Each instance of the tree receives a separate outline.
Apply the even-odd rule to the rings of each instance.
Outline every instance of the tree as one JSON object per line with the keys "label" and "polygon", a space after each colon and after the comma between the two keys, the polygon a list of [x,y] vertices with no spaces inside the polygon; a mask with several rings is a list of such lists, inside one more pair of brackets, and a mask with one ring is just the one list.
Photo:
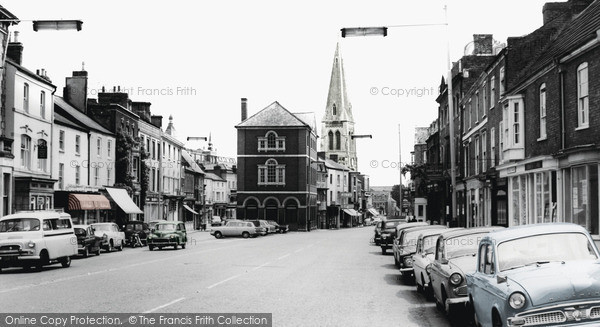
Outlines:
{"label": "tree", "polygon": [[125,188],[130,195],[133,191],[133,177],[130,172],[132,151],[135,146],[139,145],[139,142],[132,136],[123,131],[123,129],[119,129],[116,136],[116,143],[115,182],[115,186]]}
{"label": "tree", "polygon": [[141,143],[140,150],[140,160],[141,164],[140,181],[140,206],[143,208],[145,205],[146,196],[148,191],[149,185],[149,179],[150,169],[146,161],[149,157],[149,153],[146,151],[145,146]]}
{"label": "tree", "polygon": [[427,172],[425,164],[407,164],[402,167],[401,172],[404,177],[407,172],[410,173],[410,179],[414,181],[416,188],[417,194],[427,195],[427,178],[428,180]]}
{"label": "tree", "polygon": [[397,203],[399,208],[403,208],[401,206],[400,200],[399,185],[394,185],[392,186],[391,195],[392,199],[396,200]]}

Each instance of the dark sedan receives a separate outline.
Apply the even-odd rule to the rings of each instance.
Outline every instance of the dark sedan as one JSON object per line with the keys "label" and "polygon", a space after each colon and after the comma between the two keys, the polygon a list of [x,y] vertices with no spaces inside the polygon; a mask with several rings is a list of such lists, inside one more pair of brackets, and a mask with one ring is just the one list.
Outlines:
{"label": "dark sedan", "polygon": [[286,233],[288,230],[289,229],[289,225],[281,225],[276,222],[272,220],[268,220],[267,222],[272,225],[275,226],[276,230],[276,232],[281,233]]}
{"label": "dark sedan", "polygon": [[88,225],[74,225],[74,231],[77,238],[78,248],[78,253],[84,257],[88,257],[90,253],[93,253],[100,256],[101,245],[103,238],[95,235],[94,232],[93,227]]}
{"label": "dark sedan", "polygon": [[125,240],[132,248],[135,244],[131,242],[133,233],[137,233],[142,244],[143,245],[147,245],[147,237],[151,234],[151,230],[148,224],[144,222],[140,221],[130,221],[123,227],[125,235]]}

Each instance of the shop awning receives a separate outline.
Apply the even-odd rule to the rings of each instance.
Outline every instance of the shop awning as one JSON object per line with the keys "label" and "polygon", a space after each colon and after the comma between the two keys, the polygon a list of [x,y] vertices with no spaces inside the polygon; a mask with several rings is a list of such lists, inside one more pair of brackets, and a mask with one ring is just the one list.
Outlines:
{"label": "shop awning", "polygon": [[114,201],[125,213],[130,214],[142,214],[143,212],[137,206],[129,196],[125,189],[112,188],[106,187],[106,189],[110,196]]}
{"label": "shop awning", "polygon": [[68,200],[68,210],[82,210],[111,209],[110,202],[105,196],[97,194],[76,194],[70,193]]}
{"label": "shop awning", "polygon": [[371,214],[375,216],[379,215],[379,212],[373,208],[368,208],[368,210]]}
{"label": "shop awning", "polygon": [[183,204],[183,207],[190,212],[194,214],[198,215],[198,213],[188,206],[189,205]]}
{"label": "shop awning", "polygon": [[343,209],[344,212],[351,216],[359,216],[358,212],[357,212],[353,209]]}

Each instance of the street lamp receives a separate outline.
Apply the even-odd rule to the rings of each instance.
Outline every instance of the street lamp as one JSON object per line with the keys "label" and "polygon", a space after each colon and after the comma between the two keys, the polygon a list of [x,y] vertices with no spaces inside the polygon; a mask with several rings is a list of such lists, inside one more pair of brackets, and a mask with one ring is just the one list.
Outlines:
{"label": "street lamp", "polygon": [[[376,35],[387,36],[387,29],[390,28],[409,27],[420,26],[446,26],[447,38],[447,58],[448,68],[447,89],[448,108],[449,112],[450,156],[451,171],[452,203],[452,221],[456,220],[457,203],[456,192],[455,150],[454,129],[454,116],[452,82],[452,66],[450,54],[449,25],[447,15],[447,6],[444,6],[445,16],[445,23],[419,24],[397,25],[384,27],[354,28],[341,28],[342,37],[353,36],[371,36]],[[400,194],[400,201],[402,197]],[[400,177],[401,182],[402,177]]]}
{"label": "street lamp", "polygon": [[59,31],[72,30],[81,31],[83,22],[80,20],[31,20],[9,19],[0,19],[0,22],[9,22],[14,24],[18,24],[20,22],[32,22],[33,31],[54,30]]}

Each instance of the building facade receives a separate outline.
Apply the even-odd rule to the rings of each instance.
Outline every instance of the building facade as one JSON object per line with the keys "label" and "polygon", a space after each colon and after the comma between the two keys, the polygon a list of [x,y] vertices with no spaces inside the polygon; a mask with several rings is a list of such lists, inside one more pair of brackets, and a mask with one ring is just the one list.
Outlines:
{"label": "building facade", "polygon": [[303,119],[287,110],[276,101],[247,119],[242,106],[242,122],[236,126],[238,133],[238,170],[237,215],[238,219],[266,219],[289,225],[290,230],[310,230],[313,221],[317,220],[317,189],[316,185],[317,173],[313,163],[317,161],[317,136],[313,119],[306,121],[306,114],[300,115]]}

